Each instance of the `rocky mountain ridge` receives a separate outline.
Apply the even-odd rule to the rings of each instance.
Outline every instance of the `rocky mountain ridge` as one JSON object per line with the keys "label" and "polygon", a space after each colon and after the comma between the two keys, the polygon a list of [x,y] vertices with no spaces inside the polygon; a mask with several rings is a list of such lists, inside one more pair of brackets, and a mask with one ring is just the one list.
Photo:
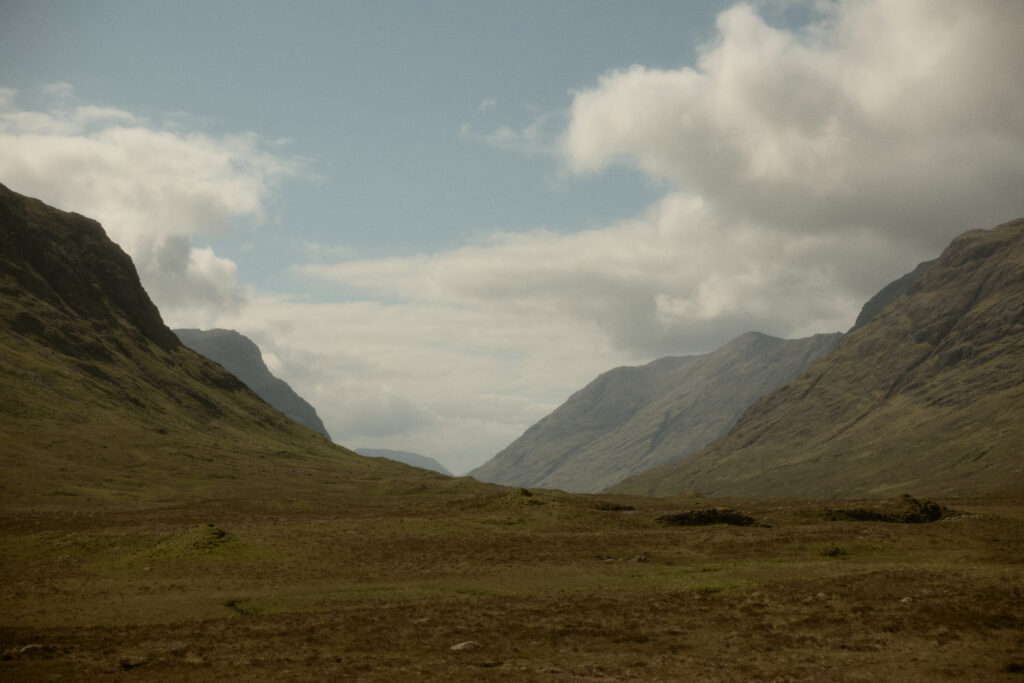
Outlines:
{"label": "rocky mountain ridge", "polygon": [[1024,218],[987,230],[973,230],[960,235],[908,289],[867,324],[845,336],[836,347],[798,377],[753,404],[729,433],[688,458],[629,478],[610,490],[617,492],[665,496],[693,490],[706,495],[832,497],[883,496],[906,491],[934,495],[959,495],[1024,489],[1024,273]]}
{"label": "rocky mountain ridge", "polygon": [[908,291],[915,282],[936,263],[938,259],[933,259],[919,264],[910,272],[895,280],[884,287],[864,304],[854,324],[849,331],[851,332],[864,326],[869,323],[890,304]]}
{"label": "rocky mountain ridge", "polygon": [[290,418],[330,439],[328,432],[313,406],[300,396],[283,380],[273,375],[265,364],[259,347],[250,339],[234,330],[214,329],[210,330],[188,329],[174,329],[174,333],[184,345],[213,360],[240,379],[261,398]]}
{"label": "rocky mountain ridge", "polygon": [[598,377],[470,475],[482,480],[511,485],[555,488],[578,492],[596,492],[632,474],[689,454],[727,431],[749,403],[793,377],[838,341],[840,333],[787,341],[752,331],[706,355],[662,358],[644,366],[616,368]]}

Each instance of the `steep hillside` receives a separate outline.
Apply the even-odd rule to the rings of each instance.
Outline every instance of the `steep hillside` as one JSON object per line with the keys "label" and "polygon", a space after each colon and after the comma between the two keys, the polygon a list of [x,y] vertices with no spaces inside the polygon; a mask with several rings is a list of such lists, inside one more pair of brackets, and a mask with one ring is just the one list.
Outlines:
{"label": "steep hillside", "polygon": [[418,487],[445,478],[385,460],[364,458],[334,445],[271,408],[223,368],[179,344],[142,288],[130,258],[107,238],[99,223],[79,215],[60,211],[0,186],[0,502],[4,507],[145,502],[179,503],[200,498],[298,499],[337,498],[354,487],[366,490]]}
{"label": "steep hillside", "polygon": [[798,378],[752,405],[730,433],[687,459],[643,473],[616,486],[614,491],[661,495],[692,491],[711,495],[848,497],[853,496],[885,496],[905,491],[938,495],[1014,492],[1024,489],[1024,302],[1024,218],[989,230],[973,230],[958,237],[907,292],[878,314],[872,322],[850,334]]}
{"label": "steep hillside", "polygon": [[357,448],[355,452],[368,457],[374,457],[385,458],[451,476],[451,472],[435,459],[418,453],[386,449],[362,448]]}
{"label": "steep hillside", "polygon": [[293,420],[331,439],[314,407],[297,394],[286,382],[274,376],[266,365],[259,347],[248,338],[234,330],[214,329],[205,331],[197,329],[175,329],[174,333],[184,345],[216,362],[240,379],[261,398]]}
{"label": "steep hillside", "polygon": [[938,260],[929,260],[919,264],[915,269],[887,285],[866,302],[850,331],[858,329],[869,323],[887,306],[907,292],[913,283]]}
{"label": "steep hillside", "polygon": [[821,335],[799,340],[784,340],[757,333],[747,333],[712,353],[702,356],[661,359],[640,368],[619,368],[602,375],[484,465],[470,474],[477,478],[504,484],[553,488],[579,492],[596,492],[632,474],[689,454],[727,431],[749,403],[800,373],[815,359],[834,345],[841,334]]}
{"label": "steep hillside", "polygon": [[521,436],[483,465],[470,472],[469,476],[482,480],[518,486],[533,486],[557,469],[566,457],[578,452],[619,428],[645,406],[669,389],[678,371],[700,361],[700,356],[662,358],[643,366],[615,368],[602,374],[585,387],[574,394],[553,412],[526,430]]}

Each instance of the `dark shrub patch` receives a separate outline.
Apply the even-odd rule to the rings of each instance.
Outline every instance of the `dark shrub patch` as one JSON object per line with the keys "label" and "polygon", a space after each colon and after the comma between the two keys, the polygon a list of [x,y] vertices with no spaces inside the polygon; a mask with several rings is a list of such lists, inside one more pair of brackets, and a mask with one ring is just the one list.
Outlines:
{"label": "dark shrub patch", "polygon": [[865,508],[847,508],[843,509],[827,509],[825,515],[829,520],[836,521],[865,521],[894,522],[899,521],[893,514]]}
{"label": "dark shrub patch", "polygon": [[621,504],[605,501],[597,501],[594,505],[594,509],[605,511],[633,511],[637,509],[634,506]]}
{"label": "dark shrub patch", "polygon": [[956,512],[929,500],[920,500],[912,496],[906,494],[894,500],[894,504],[878,509],[865,508],[827,509],[825,514],[826,518],[835,521],[871,521],[895,523],[926,523],[935,522]]}
{"label": "dark shrub patch", "polygon": [[711,508],[706,509],[687,511],[663,515],[657,518],[657,521],[668,524],[686,526],[703,526],[715,524],[725,524],[739,526],[749,526],[756,525],[757,521],[752,517],[738,511],[726,508]]}

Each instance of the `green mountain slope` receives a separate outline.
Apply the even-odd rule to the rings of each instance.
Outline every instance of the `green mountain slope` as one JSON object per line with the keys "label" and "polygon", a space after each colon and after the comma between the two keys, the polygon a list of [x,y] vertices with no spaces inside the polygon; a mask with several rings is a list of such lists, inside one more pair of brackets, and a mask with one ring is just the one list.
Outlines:
{"label": "green mountain slope", "polygon": [[692,490],[709,495],[830,497],[885,496],[905,491],[937,495],[1024,491],[1024,218],[989,230],[974,230],[959,236],[915,283],[868,324],[848,334],[842,341],[798,378],[753,404],[729,433],[687,459],[640,474],[612,488],[617,492],[669,495]]}
{"label": "green mountain slope", "polygon": [[834,345],[841,334],[821,335],[799,340],[784,340],[757,333],[746,333],[711,354],[678,358],[664,358],[639,368],[617,368],[599,377],[471,475],[483,480],[512,485],[548,487],[578,492],[596,492],[633,474],[689,454],[727,431],[750,403],[800,373],[815,359]]}
{"label": "green mountain slope", "polygon": [[142,288],[130,258],[108,239],[98,223],[77,214],[60,211],[0,186],[0,504],[5,507],[145,502],[182,502],[199,498],[296,499],[336,499],[350,492],[413,488],[451,480],[386,460],[363,458],[290,420],[264,402],[224,369],[180,344]]}
{"label": "green mountain slope", "polygon": [[174,333],[184,345],[216,362],[240,379],[259,396],[272,406],[300,424],[320,433],[330,440],[328,432],[313,406],[300,396],[284,381],[274,376],[266,365],[259,347],[247,337],[233,330],[215,329],[210,330],[188,329],[174,329]]}

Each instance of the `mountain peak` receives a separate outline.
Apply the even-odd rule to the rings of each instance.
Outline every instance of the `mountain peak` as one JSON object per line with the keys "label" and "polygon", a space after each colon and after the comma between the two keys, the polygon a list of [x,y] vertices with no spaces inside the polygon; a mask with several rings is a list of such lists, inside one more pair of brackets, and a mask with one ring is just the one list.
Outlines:
{"label": "mountain peak", "polygon": [[685,456],[725,432],[751,402],[802,371],[815,358],[835,345],[840,333],[787,341],[758,332],[747,332],[707,355],[661,358],[643,366],[615,368],[600,375],[484,465],[469,474],[480,479],[510,485],[549,487],[581,492],[595,492],[639,471]]}
{"label": "mountain peak", "polygon": [[905,292],[791,382],[753,404],[730,432],[687,459],[630,478],[614,488],[616,492],[667,495],[690,490],[712,495],[830,497],[879,496],[908,491],[937,495],[988,492],[1024,484],[1020,448],[1024,435],[1024,218],[987,230],[971,230],[954,239],[935,263],[920,274]]}
{"label": "mountain peak", "polygon": [[[117,245],[110,241],[99,223],[80,214],[61,211],[32,198],[18,194],[0,184],[0,251],[5,257],[0,265],[0,273],[11,279],[7,294],[28,293],[60,310],[73,310],[83,318],[89,320],[97,333],[102,335],[115,328],[136,330],[163,349],[170,350],[181,345],[164,323],[157,309],[142,286],[137,271],[129,256]],[[62,337],[61,342],[72,347],[96,347],[96,342],[78,335],[67,335],[56,329],[50,331],[50,342]],[[23,332],[41,334],[46,325],[26,311],[14,322]]]}

